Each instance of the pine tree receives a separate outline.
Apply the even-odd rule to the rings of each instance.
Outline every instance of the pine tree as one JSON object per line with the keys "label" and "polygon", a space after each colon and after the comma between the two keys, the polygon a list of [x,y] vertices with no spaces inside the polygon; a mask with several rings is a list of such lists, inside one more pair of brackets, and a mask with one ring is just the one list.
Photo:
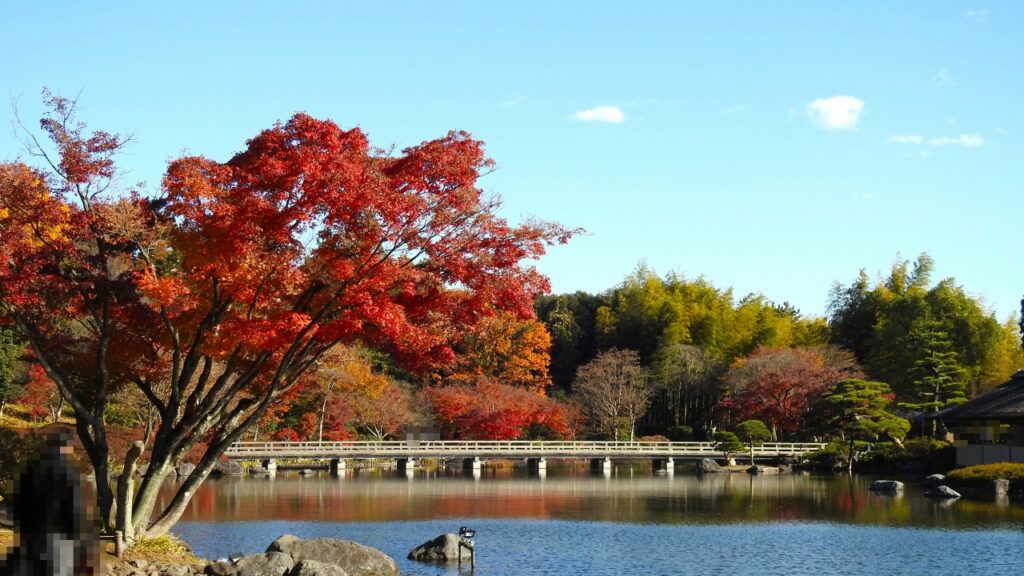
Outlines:
{"label": "pine tree", "polygon": [[[953,350],[948,334],[940,329],[936,322],[929,322],[919,329],[915,329],[911,336],[915,345],[917,358],[913,365],[913,389],[918,402],[901,403],[899,407],[926,413],[938,413],[941,409],[966,402],[966,370],[959,365],[957,353]],[[931,420],[931,435],[936,436],[936,422]]]}

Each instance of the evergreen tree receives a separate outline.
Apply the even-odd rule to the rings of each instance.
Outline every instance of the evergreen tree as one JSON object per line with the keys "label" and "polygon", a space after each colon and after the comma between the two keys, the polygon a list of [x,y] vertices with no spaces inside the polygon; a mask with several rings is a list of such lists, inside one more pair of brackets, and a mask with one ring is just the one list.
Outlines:
{"label": "evergreen tree", "polygon": [[[936,413],[944,408],[966,402],[965,379],[966,370],[959,365],[957,353],[953,350],[947,333],[941,330],[936,322],[930,322],[913,332],[911,338],[916,345],[917,359],[914,364],[914,391],[917,402],[900,403],[900,407],[926,413]],[[936,435],[936,425],[933,419],[930,426],[932,435]]]}

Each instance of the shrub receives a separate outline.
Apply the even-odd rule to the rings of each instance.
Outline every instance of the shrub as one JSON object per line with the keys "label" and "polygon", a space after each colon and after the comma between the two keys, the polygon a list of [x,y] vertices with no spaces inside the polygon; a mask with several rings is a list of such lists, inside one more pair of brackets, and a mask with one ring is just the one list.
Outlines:
{"label": "shrub", "polygon": [[971,466],[954,470],[946,476],[951,479],[968,482],[993,480],[999,478],[1016,481],[1024,480],[1024,464],[1018,463],[1001,462],[996,463]]}
{"label": "shrub", "polygon": [[8,496],[13,489],[13,482],[29,460],[39,454],[45,442],[44,434],[37,430],[23,433],[7,428],[0,428],[0,495]]}
{"label": "shrub", "polygon": [[807,466],[815,470],[828,471],[832,471],[843,467],[846,463],[845,446],[839,443],[832,443],[828,444],[821,449],[812,453],[807,456]]}

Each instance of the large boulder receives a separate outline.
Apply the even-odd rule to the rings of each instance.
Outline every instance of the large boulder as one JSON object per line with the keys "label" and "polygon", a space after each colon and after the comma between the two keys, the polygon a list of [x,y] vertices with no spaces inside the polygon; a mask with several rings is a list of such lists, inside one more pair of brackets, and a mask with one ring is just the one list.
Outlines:
{"label": "large boulder", "polygon": [[187,462],[183,462],[177,467],[176,472],[177,476],[182,477],[186,477],[192,474],[195,469],[195,465],[191,463]]}
{"label": "large boulder", "polygon": [[934,488],[939,486],[943,484],[945,480],[945,476],[942,474],[933,474],[926,477],[920,482],[920,486],[927,488]]}
{"label": "large boulder", "polygon": [[961,498],[961,494],[949,487],[944,485],[941,485],[930,489],[925,492],[926,497],[949,499]]}
{"label": "large boulder", "polygon": [[698,461],[696,465],[696,471],[701,474],[708,473],[718,473],[726,471],[714,460],[707,458]]}
{"label": "large boulder", "polygon": [[339,566],[311,560],[305,560],[297,563],[289,574],[289,576],[348,576],[347,572]]}
{"label": "large boulder", "polygon": [[242,466],[237,462],[230,460],[221,460],[223,461],[218,461],[210,475],[216,477],[225,476],[242,476],[244,473]]}
{"label": "large boulder", "polygon": [[235,565],[229,562],[223,561],[217,561],[219,562],[210,563],[204,568],[203,573],[208,576],[237,576],[238,571]]}
{"label": "large boulder", "polygon": [[450,533],[441,535],[414,548],[408,555],[408,559],[424,562],[444,563],[457,561],[459,552],[459,539],[457,535]]}
{"label": "large boulder", "polygon": [[902,491],[904,487],[903,482],[892,480],[875,480],[869,488],[871,491],[886,492],[893,492]]}
{"label": "large boulder", "polygon": [[289,554],[296,563],[311,560],[339,566],[350,576],[398,576],[399,570],[394,560],[378,550],[351,541],[331,538],[320,538],[303,540],[291,535],[284,535],[267,547],[267,552],[280,552]]}
{"label": "large boulder", "polygon": [[237,573],[238,576],[285,576],[293,567],[296,564],[291,555],[281,552],[267,552],[264,554],[260,554],[245,556],[236,563]]}

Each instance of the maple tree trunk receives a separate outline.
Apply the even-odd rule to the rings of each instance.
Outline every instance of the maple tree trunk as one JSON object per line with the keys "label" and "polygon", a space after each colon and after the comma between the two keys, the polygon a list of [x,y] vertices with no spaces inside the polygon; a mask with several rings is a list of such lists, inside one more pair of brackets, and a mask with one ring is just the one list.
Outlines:
{"label": "maple tree trunk", "polygon": [[97,502],[100,510],[99,516],[103,529],[108,529],[112,524],[112,517],[114,498],[113,492],[109,479],[109,465],[108,461],[109,451],[104,427],[101,420],[97,425],[90,425],[84,417],[76,417],[76,430],[94,470]]}
{"label": "maple tree trunk", "polygon": [[0,418],[2,418],[3,414],[6,404],[6,400],[2,401],[0,401]]}

